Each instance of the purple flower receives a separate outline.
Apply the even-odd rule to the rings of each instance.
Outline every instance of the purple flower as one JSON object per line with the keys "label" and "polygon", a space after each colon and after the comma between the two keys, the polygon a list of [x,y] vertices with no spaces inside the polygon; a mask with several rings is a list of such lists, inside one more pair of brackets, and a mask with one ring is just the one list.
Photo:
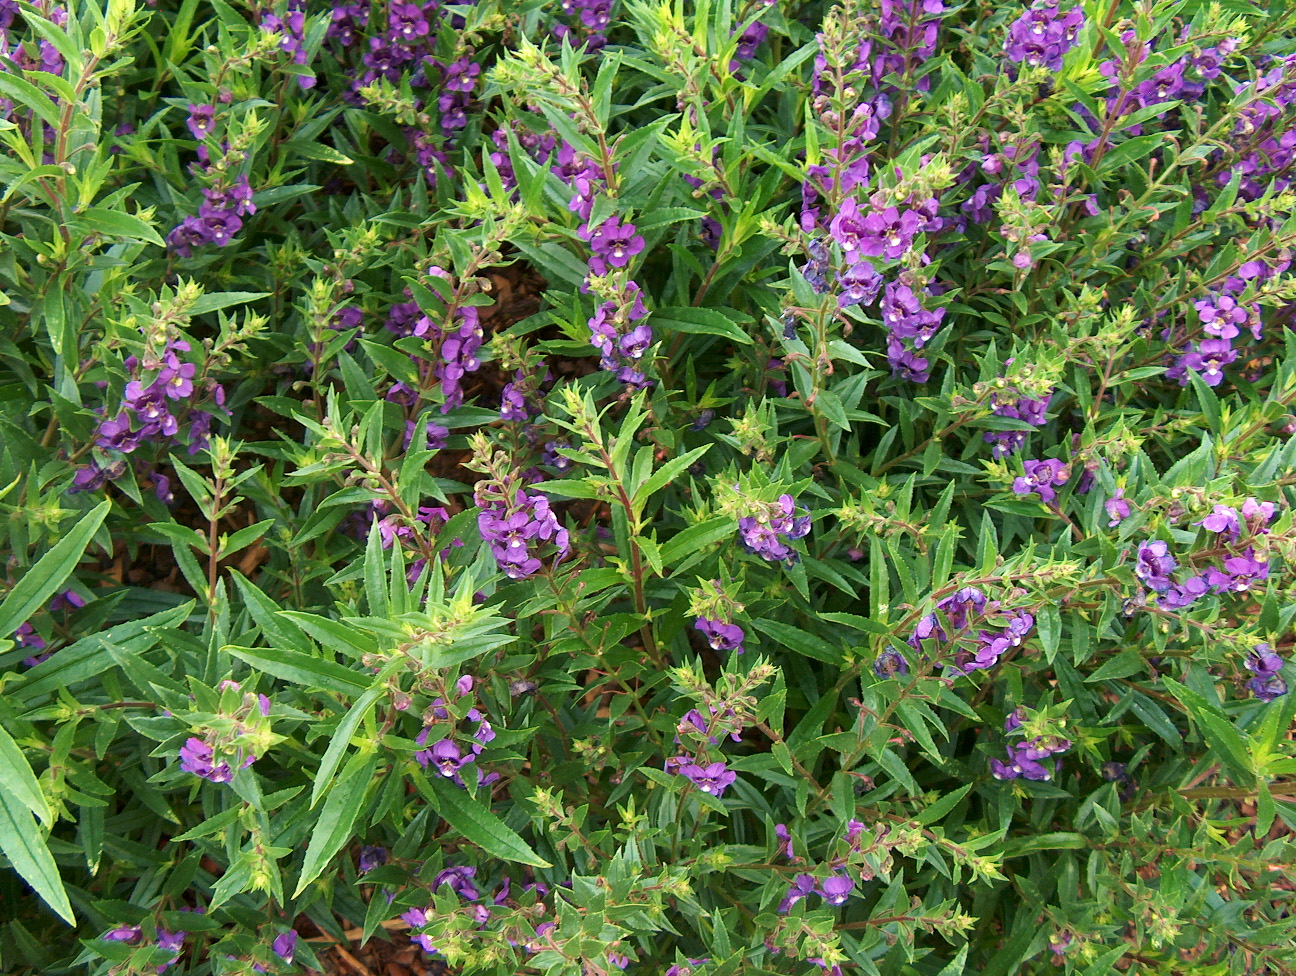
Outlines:
{"label": "purple flower", "polygon": [[889,338],[887,347],[888,361],[895,375],[910,382],[917,383],[926,383],[930,378],[929,360],[904,346],[895,336]]}
{"label": "purple flower", "polygon": [[1244,555],[1227,558],[1222,571],[1215,568],[1208,569],[1205,575],[1208,583],[1217,591],[1245,592],[1255,583],[1267,580],[1269,573],[1269,564],[1267,560],[1256,560],[1253,550],[1248,549]]}
{"label": "purple flower", "polygon": [[1202,520],[1194,524],[1203,526],[1207,531],[1219,534],[1228,534],[1230,538],[1236,540],[1240,530],[1239,514],[1236,510],[1227,506],[1216,504],[1212,513]]}
{"label": "purple flower", "polygon": [[272,950],[287,963],[292,963],[298,938],[298,934],[293,928],[276,937],[272,945]]}
{"label": "purple flower", "polygon": [[856,199],[852,196],[844,200],[837,214],[829,224],[829,231],[833,240],[841,249],[846,262],[849,266],[860,260],[862,243],[865,238],[869,237],[869,231],[864,216],[859,209]]}
{"label": "purple flower", "polygon": [[1272,502],[1258,502],[1252,498],[1247,498],[1242,505],[1242,516],[1248,520],[1260,519],[1266,523],[1272,520],[1276,513],[1276,505]]}
{"label": "purple flower", "polygon": [[142,929],[138,926],[122,925],[105,933],[101,938],[106,941],[129,942],[139,937]]}
{"label": "purple flower", "polygon": [[386,863],[388,859],[388,851],[385,847],[377,845],[367,845],[361,848],[358,867],[361,873],[366,873]]}
{"label": "purple flower", "polygon": [[1063,16],[1057,3],[1046,0],[1038,0],[1009,27],[1004,49],[1009,62],[1024,63],[1032,67],[1043,65],[1053,72],[1061,70],[1064,55],[1075,45],[1084,24],[1083,8],[1078,4]]}
{"label": "purple flower", "polygon": [[214,765],[214,749],[202,739],[191,736],[179,752],[182,770],[188,772],[215,783],[229,782],[234,776],[228,763],[222,762],[218,765]]}
{"label": "purple flower", "polygon": [[796,505],[791,495],[783,494],[775,504],[763,504],[758,514],[741,518],[739,522],[740,542],[746,550],[769,561],[784,561],[789,565],[795,564],[799,557],[795,550],[787,545],[788,541],[802,538],[809,533],[811,526],[811,515],[794,516]]}
{"label": "purple flower", "polygon": [[1192,577],[1181,584],[1174,585],[1162,592],[1158,598],[1157,605],[1167,609],[1180,609],[1189,605],[1209,592],[1211,587],[1206,574]]}
{"label": "purple flower", "polygon": [[894,206],[878,212],[870,213],[863,221],[863,234],[859,237],[858,254],[893,260],[903,257],[912,247],[915,236],[921,229],[922,219],[916,211],[910,210],[901,211]]}
{"label": "purple flower", "polygon": [[469,866],[454,866],[445,869],[438,873],[433,880],[432,887],[434,891],[444,884],[448,884],[455,893],[461,898],[468,901],[474,901],[480,898],[480,893],[473,883],[477,868]]}
{"label": "purple flower", "polygon": [[568,530],[560,525],[545,496],[518,490],[510,507],[506,509],[498,503],[492,504],[478,515],[478,526],[482,537],[489,545],[499,567],[510,579],[521,579],[532,575],[540,570],[542,564],[531,548],[547,541],[552,542],[558,550],[558,559],[565,557],[570,550]]}
{"label": "purple flower", "polygon": [[744,638],[744,631],[736,625],[718,620],[713,620],[699,617],[695,623],[695,628],[703,633],[707,638],[712,649],[719,651],[734,651],[739,654],[743,653],[742,642]]}
{"label": "purple flower", "polygon": [[471,753],[465,755],[456,743],[449,739],[442,739],[435,743],[428,752],[430,765],[434,766],[443,777],[459,781],[459,770],[465,765],[475,760],[475,755]]}
{"label": "purple flower", "polygon": [[726,789],[736,781],[736,773],[728,770],[724,762],[712,763],[704,767],[691,762],[679,768],[679,772],[686,777],[703,792],[719,797],[723,795]]}
{"label": "purple flower", "polygon": [[[858,304],[871,305],[877,298],[884,283],[883,278],[869,261],[859,260],[844,271],[838,278],[838,283],[842,289],[838,299],[839,307],[843,308]],[[803,271],[813,288],[817,282]],[[821,274],[818,283],[824,283]],[[816,288],[817,293],[822,289]]]}
{"label": "purple flower", "polygon": [[809,895],[816,892],[816,879],[810,874],[797,874],[790,886],[787,893],[777,909],[779,914],[785,914],[795,904]]}
{"label": "purple flower", "polygon": [[1136,576],[1142,580],[1152,589],[1162,593],[1171,587],[1170,575],[1177,566],[1177,562],[1169,553],[1167,544],[1163,541],[1155,540],[1149,542],[1145,541],[1139,545],[1134,571]]}
{"label": "purple flower", "polygon": [[840,906],[848,900],[855,887],[853,880],[843,875],[835,874],[824,880],[819,890],[821,895],[826,903],[833,906]]}
{"label": "purple flower", "polygon": [[1268,703],[1288,692],[1288,686],[1282,677],[1276,674],[1261,674],[1247,681],[1246,686],[1260,702]]}
{"label": "purple flower", "polygon": [[793,841],[789,831],[785,824],[775,824],[775,836],[783,856],[790,860],[794,857]]}
{"label": "purple flower", "polygon": [[1109,519],[1107,527],[1115,527],[1131,515],[1131,509],[1129,503],[1123,497],[1123,489],[1118,488],[1114,496],[1103,503]]}
{"label": "purple flower", "polygon": [[636,227],[630,223],[622,223],[615,217],[609,217],[595,230],[586,225],[581,232],[581,237],[589,242],[593,253],[589,262],[592,273],[600,276],[606,274],[608,267],[625,268],[632,258],[640,253],[645,245],[644,239],[636,233]]}
{"label": "purple flower", "polygon": [[187,126],[195,139],[201,141],[211,134],[215,126],[215,106],[205,105],[201,106],[190,104]]}
{"label": "purple flower", "polygon": [[1023,464],[1025,474],[1014,479],[1012,487],[1014,494],[1021,495],[1035,493],[1045,503],[1053,502],[1057,498],[1056,486],[1064,485],[1070,477],[1070,470],[1062,461],[1053,459],[1027,460]]}
{"label": "purple flower", "polygon": [[900,653],[892,648],[880,653],[873,665],[873,670],[878,677],[885,678],[907,675],[909,671],[908,663]]}

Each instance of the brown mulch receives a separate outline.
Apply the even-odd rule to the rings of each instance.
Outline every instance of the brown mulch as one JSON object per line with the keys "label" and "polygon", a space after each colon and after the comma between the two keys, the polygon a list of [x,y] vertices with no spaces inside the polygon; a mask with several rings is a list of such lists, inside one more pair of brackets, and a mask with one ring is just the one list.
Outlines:
{"label": "brown mulch", "polygon": [[398,937],[395,941],[386,941],[379,935],[362,945],[353,943],[345,947],[336,945],[324,951],[317,953],[327,976],[452,976],[452,971],[441,961],[430,959],[423,950]]}

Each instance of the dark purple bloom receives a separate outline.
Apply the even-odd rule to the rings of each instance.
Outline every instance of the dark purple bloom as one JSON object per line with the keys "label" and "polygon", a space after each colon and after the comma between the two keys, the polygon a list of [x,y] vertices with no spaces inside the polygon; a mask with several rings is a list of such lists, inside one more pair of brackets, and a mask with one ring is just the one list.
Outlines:
{"label": "dark purple bloom", "polygon": [[906,347],[894,336],[888,339],[887,351],[889,363],[895,375],[910,382],[917,383],[926,383],[930,377],[929,361]]}
{"label": "dark purple bloom", "polygon": [[1023,463],[1025,475],[1015,478],[1012,489],[1015,494],[1022,495],[1033,493],[1037,494],[1042,502],[1048,503],[1054,501],[1057,496],[1056,487],[1066,483],[1070,475],[1070,470],[1062,461],[1053,459],[1028,460]]}
{"label": "dark purple bloom", "polygon": [[821,895],[826,903],[833,906],[840,906],[848,900],[855,887],[853,880],[843,875],[835,874],[824,880],[819,890]]}
{"label": "dark purple bloom", "polygon": [[387,862],[389,854],[386,848],[378,845],[366,845],[361,849],[358,868],[361,873],[365,873],[383,865]]}
{"label": "dark purple bloom", "polygon": [[1287,684],[1280,674],[1284,662],[1280,655],[1274,652],[1268,643],[1259,643],[1244,661],[1244,666],[1256,675],[1247,682],[1246,686],[1261,702],[1269,702],[1288,692]]}
{"label": "dark purple bloom", "polygon": [[214,749],[207,743],[198,737],[190,737],[180,749],[181,769],[215,783],[229,782],[234,776],[228,763],[222,762],[218,765],[214,765]]}
{"label": "dark purple bloom", "polygon": [[791,565],[799,558],[797,552],[786,544],[787,540],[800,539],[809,533],[811,526],[810,515],[795,516],[795,502],[791,495],[783,494],[775,504],[763,506],[759,514],[741,518],[739,522],[740,540],[745,549],[769,561],[784,561]]}
{"label": "dark purple bloom", "polygon": [[1081,5],[1076,5],[1063,16],[1057,3],[1046,0],[1038,0],[1010,26],[1005,43],[1005,54],[1010,62],[1023,63],[1033,67],[1042,65],[1052,71],[1060,71],[1064,55],[1074,46],[1084,25],[1084,17]]}
{"label": "dark purple bloom", "polygon": [[789,830],[785,824],[775,824],[775,835],[778,842],[779,848],[784,856],[790,860],[794,857],[793,842]]}
{"label": "dark purple bloom", "polygon": [[907,675],[909,671],[908,663],[900,653],[892,648],[880,653],[873,665],[874,673],[882,678],[886,678]]}
{"label": "dark purple bloom", "polygon": [[630,223],[622,223],[615,217],[608,217],[597,229],[583,228],[581,232],[582,239],[589,240],[593,254],[590,259],[591,271],[597,275],[605,275],[608,267],[625,268],[632,258],[643,250],[646,241],[636,233],[636,227]]}
{"label": "dark purple bloom", "polygon": [[298,938],[298,934],[293,928],[276,937],[272,945],[272,950],[290,965],[293,959]]}
{"label": "dark purple bloom", "polygon": [[779,914],[784,914],[799,901],[811,894],[816,893],[816,879],[810,874],[798,874],[794,878],[784,898],[778,907]]}
{"label": "dark purple bloom", "polygon": [[745,636],[743,630],[736,625],[718,620],[712,620],[705,618],[698,618],[694,627],[706,636],[711,647],[718,651],[734,651],[740,654],[743,653],[742,642]]}
{"label": "dark purple bloom", "polygon": [[442,777],[458,780],[459,770],[465,765],[475,760],[475,755],[471,753],[465,755],[456,743],[449,739],[441,739],[430,748],[430,765],[434,766]]}
{"label": "dark purple bloom", "polygon": [[211,134],[215,126],[215,107],[208,105],[191,105],[189,107],[189,115],[187,121],[187,126],[195,139],[201,141]]}
{"label": "dark purple bloom", "polygon": [[1115,527],[1122,521],[1130,516],[1131,510],[1129,503],[1123,497],[1123,489],[1118,488],[1114,496],[1103,503],[1109,519],[1107,527]]}
{"label": "dark purple bloom", "polygon": [[108,941],[129,942],[134,940],[140,936],[142,929],[138,926],[122,925],[109,931],[102,936],[103,940]]}
{"label": "dark purple bloom", "polygon": [[690,762],[680,768],[679,772],[686,777],[703,792],[719,797],[723,795],[726,789],[736,781],[736,773],[728,770],[724,762],[712,763],[704,767]]}
{"label": "dark purple bloom", "polygon": [[[883,278],[870,262],[862,259],[847,268],[839,277],[838,282],[841,289],[838,300],[839,306],[843,308],[858,304],[872,304],[876,299],[883,286]],[[815,284],[807,273],[807,280],[811,280],[812,288]]]}
{"label": "dark purple bloom", "polygon": [[1169,554],[1168,547],[1164,541],[1154,540],[1140,544],[1134,569],[1135,575],[1156,591],[1163,592],[1171,587],[1170,575],[1177,566],[1175,559]]}
{"label": "dark purple bloom", "polygon": [[480,898],[480,893],[473,883],[477,868],[470,866],[454,866],[445,869],[438,873],[433,880],[432,887],[434,891],[444,884],[448,884],[457,895],[465,900],[474,901]]}

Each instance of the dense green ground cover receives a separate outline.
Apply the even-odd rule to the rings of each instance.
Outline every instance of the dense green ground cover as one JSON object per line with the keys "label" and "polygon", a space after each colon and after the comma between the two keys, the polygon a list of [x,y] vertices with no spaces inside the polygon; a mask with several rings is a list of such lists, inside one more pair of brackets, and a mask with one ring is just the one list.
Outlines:
{"label": "dense green ground cover", "polygon": [[1293,973],[1292,679],[1296,365],[1291,168],[1296,156],[1296,15],[1286,3],[1090,2],[531,0],[367,4],[0,0],[0,239],[0,797],[0,971],[109,974],[291,972],[316,965],[322,936],[396,938],[471,974],[750,974]]}

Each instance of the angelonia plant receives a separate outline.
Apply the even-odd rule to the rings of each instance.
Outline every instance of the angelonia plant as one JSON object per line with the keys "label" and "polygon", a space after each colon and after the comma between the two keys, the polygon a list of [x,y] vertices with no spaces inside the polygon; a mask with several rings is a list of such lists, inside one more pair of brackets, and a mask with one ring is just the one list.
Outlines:
{"label": "angelonia plant", "polygon": [[428,971],[497,976],[929,976],[1296,973],[1296,668],[1296,8],[1220,0],[507,0],[319,4],[311,0],[0,0],[0,973],[135,976],[349,971],[364,943],[389,942]]}

